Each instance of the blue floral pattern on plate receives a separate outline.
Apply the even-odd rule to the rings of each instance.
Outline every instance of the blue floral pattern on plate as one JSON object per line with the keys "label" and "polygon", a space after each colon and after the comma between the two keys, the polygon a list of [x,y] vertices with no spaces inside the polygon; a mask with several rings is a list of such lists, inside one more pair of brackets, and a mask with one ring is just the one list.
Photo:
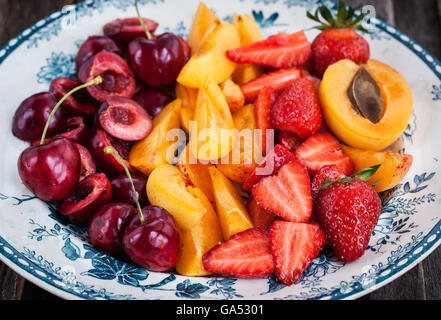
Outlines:
{"label": "blue floral pattern on plate", "polygon": [[[197,278],[185,277],[175,274],[149,272],[131,263],[108,256],[96,250],[88,243],[86,230],[69,224],[57,214],[57,209],[53,205],[45,203],[28,194],[15,175],[3,176],[13,188],[0,189],[0,204],[4,210],[13,213],[12,219],[18,219],[13,233],[8,229],[8,223],[0,219],[0,257],[17,271],[54,293],[66,298],[103,299],[156,299],[163,298],[202,299],[241,299],[246,298],[271,299],[340,299],[357,297],[386,282],[392,277],[408,269],[423,258],[441,242],[441,223],[435,213],[440,206],[437,158],[440,154],[434,153],[429,161],[412,170],[405,182],[398,186],[385,204],[366,256],[370,259],[358,264],[346,264],[340,261],[328,250],[314,260],[295,286],[286,287],[273,275],[261,280],[250,280],[207,277]],[[131,15],[132,0],[88,0],[54,14],[26,30],[0,50],[0,74],[14,52],[35,52],[42,62],[33,75],[34,83],[47,86],[54,77],[75,75],[74,52],[69,50],[48,53],[38,49],[65,35],[66,17],[74,15],[73,24],[79,26],[85,21],[103,20],[104,14]],[[236,13],[248,13],[252,15],[265,33],[276,31],[275,27],[292,25],[291,12],[303,16],[304,10],[311,10],[322,4],[331,4],[335,9],[335,3],[327,0],[240,0],[238,6],[245,9]],[[432,85],[441,81],[441,67],[438,61],[411,39],[380,20],[374,19],[374,35],[369,38],[378,47],[390,47],[392,43],[400,43],[425,66],[432,72],[432,81],[425,91],[418,92],[424,100],[436,102],[441,99],[441,86]],[[421,143],[421,134],[427,120],[423,111],[416,110],[404,134],[406,147],[411,154]],[[166,25],[162,28],[186,37],[192,13],[197,3],[180,16],[178,11],[175,25]],[[152,10],[161,10],[175,0],[140,0],[141,4]],[[222,6],[213,0],[207,0],[219,15],[231,19],[233,6]],[[17,155],[24,147],[11,137],[5,136],[12,154]],[[82,39],[73,38],[70,43],[74,49],[79,47],[88,34],[83,32]],[[16,157],[8,159],[9,172],[14,172]],[[425,220],[421,218],[421,212],[431,212],[431,219]],[[255,289],[250,296],[247,284],[252,282]],[[17,230],[23,231],[17,239]]]}

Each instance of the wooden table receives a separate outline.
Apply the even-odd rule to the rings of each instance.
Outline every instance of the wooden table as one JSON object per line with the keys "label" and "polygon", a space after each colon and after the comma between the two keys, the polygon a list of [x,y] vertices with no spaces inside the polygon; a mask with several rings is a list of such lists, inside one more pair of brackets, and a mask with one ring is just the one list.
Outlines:
{"label": "wooden table", "polygon": [[[370,4],[375,6],[377,16],[396,27],[413,38],[441,61],[441,0],[346,0],[350,5]],[[429,257],[402,276],[389,284],[362,298],[367,300],[388,299],[441,299],[441,246],[429,256]],[[1,23],[0,42],[0,48],[10,39],[29,26],[55,11],[60,10],[63,6],[80,2],[79,0],[0,0],[0,19]],[[42,299],[41,300],[59,299],[34,285],[17,274],[0,262],[0,300]]]}

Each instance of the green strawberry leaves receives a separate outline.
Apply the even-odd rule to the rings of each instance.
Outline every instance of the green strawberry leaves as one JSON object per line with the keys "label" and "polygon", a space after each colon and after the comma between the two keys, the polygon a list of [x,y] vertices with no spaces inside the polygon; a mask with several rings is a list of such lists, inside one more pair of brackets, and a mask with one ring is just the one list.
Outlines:
{"label": "green strawberry leaves", "polygon": [[354,8],[345,4],[340,0],[338,3],[337,14],[335,18],[331,11],[327,7],[323,5],[317,8],[313,15],[311,12],[307,12],[307,17],[319,23],[319,25],[312,28],[320,30],[335,28],[352,28],[366,33],[370,32],[359,23],[364,19],[366,15],[365,13],[360,13],[357,17],[355,14],[356,9],[357,10],[361,8],[359,7]]}
{"label": "green strawberry leaves", "polygon": [[[320,190],[323,190],[332,185],[339,183],[352,183],[354,179],[358,179],[364,181],[366,181],[370,179],[377,171],[380,168],[381,164],[379,164],[360,170],[359,172],[355,173],[350,176],[335,181],[331,181],[327,178],[326,178],[324,183]],[[371,185],[374,186],[380,182],[380,180],[377,180]]]}

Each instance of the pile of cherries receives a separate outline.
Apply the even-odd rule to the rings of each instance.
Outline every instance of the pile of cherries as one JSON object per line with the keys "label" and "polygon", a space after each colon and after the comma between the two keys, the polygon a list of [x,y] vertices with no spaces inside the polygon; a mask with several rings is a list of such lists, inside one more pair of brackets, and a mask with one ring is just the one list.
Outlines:
{"label": "pile of cherries", "polygon": [[[53,80],[48,92],[38,93],[24,100],[17,109],[13,119],[12,132],[19,139],[30,142],[31,146],[24,150],[18,160],[18,171],[24,185],[42,200],[56,203],[59,213],[75,224],[88,225],[89,239],[95,247],[112,256],[127,256],[135,262],[152,271],[165,271],[173,268],[178,260],[180,248],[180,238],[177,226],[171,215],[162,208],[150,206],[146,193],[146,178],[128,163],[128,154],[132,144],[148,136],[152,128],[152,120],[173,98],[173,87],[180,70],[189,58],[190,50],[184,39],[171,33],[152,35],[159,24],[149,19],[130,18],[114,20],[103,27],[104,35],[91,36],[81,46],[76,56],[77,79],[59,78]],[[139,18],[139,11],[135,0]]]}

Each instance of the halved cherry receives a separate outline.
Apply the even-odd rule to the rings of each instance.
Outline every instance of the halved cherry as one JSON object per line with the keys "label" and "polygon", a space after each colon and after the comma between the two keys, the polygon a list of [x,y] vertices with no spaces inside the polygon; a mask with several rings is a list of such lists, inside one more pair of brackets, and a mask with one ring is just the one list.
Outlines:
{"label": "halved cherry", "polygon": [[[93,114],[98,109],[98,105],[96,101],[91,97],[87,90],[80,90],[67,98],[61,105],[63,112],[68,115],[86,115]],[[69,78],[56,78],[51,82],[49,90],[55,97],[58,101],[65,96],[68,92],[82,84],[81,82],[75,79]]]}
{"label": "halved cherry", "polygon": [[[116,202],[127,203],[136,206],[136,202],[131,187],[131,183],[128,177],[125,173],[123,173],[110,178],[113,194],[113,201]],[[138,200],[141,206],[143,207],[149,204],[149,202],[146,191],[146,185],[147,181],[146,178],[138,174],[132,174],[131,176],[135,190],[137,194]]]}
{"label": "halved cherry", "polygon": [[[146,37],[146,35],[142,25],[137,17],[133,18],[117,19],[106,24],[103,28],[103,33],[108,37],[121,44],[125,45],[134,39],[140,37]],[[143,18],[144,23],[151,34],[157,29],[158,23],[152,20],[145,18]]]}
{"label": "halved cherry", "polygon": [[126,61],[118,55],[112,52],[102,51],[97,54],[85,62],[80,69],[78,75],[80,81],[84,83],[101,75],[103,81],[101,84],[89,87],[87,89],[90,95],[97,100],[101,102],[105,101],[110,96],[116,95],[130,98],[134,95],[136,87],[136,81],[134,75]]}
{"label": "halved cherry", "polygon": [[[64,127],[57,136],[62,136],[80,144],[84,144],[88,142],[91,133],[89,129],[84,122],[84,118],[80,116],[76,116],[78,117],[73,117],[68,119]],[[40,145],[40,140],[35,140],[31,145]],[[49,142],[52,138],[46,138],[45,143]]]}
{"label": "halved cherry", "polygon": [[108,203],[99,209],[93,216],[89,223],[88,232],[89,239],[94,247],[110,255],[118,255],[123,251],[122,244],[122,240],[126,226],[136,214],[136,210],[132,205],[125,203]]}
{"label": "halved cherry", "polygon": [[88,149],[83,146],[83,145],[77,143],[75,144],[79,152],[81,160],[81,162],[80,181],[84,180],[86,178],[91,175],[96,173],[96,167],[95,162],[91,154]]}
{"label": "halved cherry", "polygon": [[140,90],[133,96],[133,100],[134,100],[147,111],[151,118],[154,118],[166,105],[172,101],[172,97],[166,90],[155,88],[147,87],[149,88],[144,88]]}
{"label": "halved cherry", "polygon": [[60,213],[72,222],[80,224],[88,223],[93,214],[103,205],[111,201],[112,195],[111,185],[105,174],[101,173],[97,173],[92,175],[91,175],[78,184],[73,193],[63,202],[59,208]]}
{"label": "halved cherry", "polygon": [[98,53],[102,51],[107,51],[116,53],[121,55],[121,48],[110,38],[106,36],[89,36],[86,40],[81,46],[78,51],[75,60],[76,66],[78,71],[85,62]]}
{"label": "halved cherry", "polygon": [[111,96],[102,103],[97,115],[100,127],[113,137],[126,141],[137,141],[143,139],[151,132],[152,126],[152,121],[148,113],[136,102],[128,98],[116,96]]}
{"label": "halved cherry", "polygon": [[105,147],[111,147],[118,152],[131,172],[136,172],[136,170],[131,166],[127,160],[129,152],[127,148],[120,142],[116,139],[114,139],[101,129],[97,129],[92,135],[89,142],[89,149],[98,167],[102,169],[110,174],[118,174],[124,172],[124,168],[116,157],[112,154],[107,154],[103,151]]}

